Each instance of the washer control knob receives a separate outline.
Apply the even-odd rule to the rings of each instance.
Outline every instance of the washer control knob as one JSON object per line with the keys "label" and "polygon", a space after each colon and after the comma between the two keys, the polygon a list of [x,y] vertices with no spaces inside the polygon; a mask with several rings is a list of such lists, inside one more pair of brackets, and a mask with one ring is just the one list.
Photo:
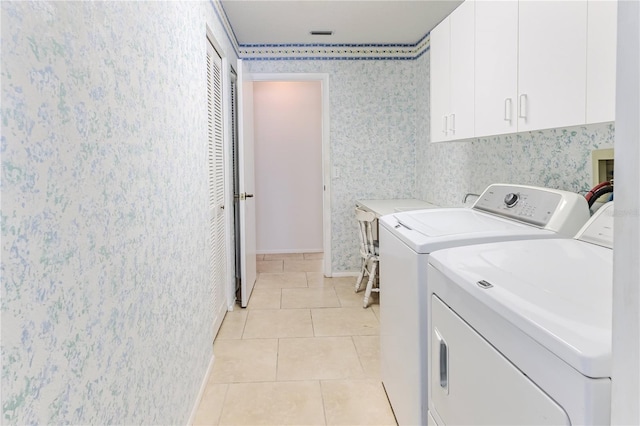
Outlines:
{"label": "washer control knob", "polygon": [[510,193],[505,196],[504,201],[505,205],[509,208],[510,208],[514,207],[517,203],[519,199],[519,195],[514,193]]}

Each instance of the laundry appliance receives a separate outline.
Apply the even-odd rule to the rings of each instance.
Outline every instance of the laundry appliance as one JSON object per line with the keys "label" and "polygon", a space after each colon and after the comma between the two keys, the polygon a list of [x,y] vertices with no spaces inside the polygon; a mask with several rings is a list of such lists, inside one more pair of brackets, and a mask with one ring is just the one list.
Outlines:
{"label": "laundry appliance", "polygon": [[584,425],[606,424],[610,423],[613,247],[613,202],[602,206],[573,239],[557,239],[501,242],[447,249],[435,253],[430,257],[428,269],[429,337],[429,356],[422,361],[429,365],[429,423],[440,425],[476,424],[507,425],[579,424]]}
{"label": "laundry appliance", "polygon": [[380,350],[382,380],[399,425],[426,425],[428,408],[426,367],[428,326],[427,267],[429,254],[445,248],[490,242],[527,239],[571,238],[590,217],[588,206],[583,196],[574,193],[539,187],[503,184],[493,184],[488,187],[470,208],[448,208],[403,212],[383,216],[380,220]]}

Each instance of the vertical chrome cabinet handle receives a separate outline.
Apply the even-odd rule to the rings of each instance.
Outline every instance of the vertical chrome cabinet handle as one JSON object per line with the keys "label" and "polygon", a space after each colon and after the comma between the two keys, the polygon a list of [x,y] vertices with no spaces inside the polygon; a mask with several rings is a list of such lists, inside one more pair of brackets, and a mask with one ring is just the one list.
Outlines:
{"label": "vertical chrome cabinet handle", "polygon": [[440,386],[445,392],[447,394],[449,393],[448,384],[448,347],[446,342],[441,335],[437,329],[434,329],[437,340],[438,347],[439,353],[439,382]]}
{"label": "vertical chrome cabinet handle", "polygon": [[447,115],[444,115],[443,118],[443,123],[442,132],[446,137],[448,129],[448,124]]}
{"label": "vertical chrome cabinet handle", "polygon": [[527,115],[527,95],[525,94],[521,94],[519,98],[519,118],[524,118],[526,121]]}
{"label": "vertical chrome cabinet handle", "polygon": [[449,129],[451,134],[454,135],[455,135],[455,114],[451,114],[450,117],[450,129]]}
{"label": "vertical chrome cabinet handle", "polygon": [[505,98],[504,105],[505,105],[504,114],[504,121],[512,122],[512,99],[510,98]]}

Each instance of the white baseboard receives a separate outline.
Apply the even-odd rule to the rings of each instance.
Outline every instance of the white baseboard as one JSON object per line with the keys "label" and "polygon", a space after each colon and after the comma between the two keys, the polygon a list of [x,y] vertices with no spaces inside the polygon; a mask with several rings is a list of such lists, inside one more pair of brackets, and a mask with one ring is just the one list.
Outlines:
{"label": "white baseboard", "polygon": [[323,248],[318,248],[314,249],[294,249],[262,250],[256,250],[256,254],[286,254],[309,253],[319,253],[323,252]]}
{"label": "white baseboard", "polygon": [[206,389],[207,384],[214,365],[215,356],[212,354],[211,358],[204,377],[194,405],[190,416],[188,421],[187,426],[193,425],[200,403]]}
{"label": "white baseboard", "polygon": [[334,272],[332,273],[332,277],[356,277],[360,274],[359,273],[358,271],[343,271],[339,272]]}

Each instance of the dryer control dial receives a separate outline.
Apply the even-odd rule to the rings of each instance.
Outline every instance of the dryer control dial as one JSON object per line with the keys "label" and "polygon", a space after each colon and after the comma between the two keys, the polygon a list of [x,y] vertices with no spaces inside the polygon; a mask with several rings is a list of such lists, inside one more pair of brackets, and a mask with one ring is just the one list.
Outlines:
{"label": "dryer control dial", "polygon": [[505,205],[509,208],[510,208],[514,207],[517,203],[519,199],[519,195],[515,193],[509,193],[505,196],[504,201]]}

